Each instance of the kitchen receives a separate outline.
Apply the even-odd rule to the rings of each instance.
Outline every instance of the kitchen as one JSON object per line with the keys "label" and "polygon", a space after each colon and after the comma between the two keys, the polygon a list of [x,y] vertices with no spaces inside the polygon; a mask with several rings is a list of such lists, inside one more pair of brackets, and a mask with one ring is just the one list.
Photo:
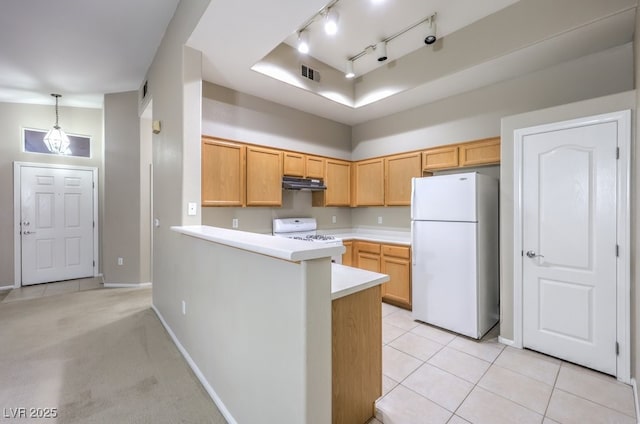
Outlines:
{"label": "kitchen", "polygon": [[[201,92],[183,84],[182,67],[192,70],[199,67],[199,55],[190,49],[183,50],[164,45],[149,74],[155,117],[163,122],[163,131],[154,138],[156,158],[161,159],[163,154],[186,150],[177,164],[159,161],[156,165],[156,213],[161,225],[156,234],[156,273],[154,300],[161,304],[166,301],[165,295],[180,296],[172,289],[168,290],[173,274],[166,269],[171,258],[181,258],[182,254],[171,246],[174,238],[167,230],[173,224],[204,224],[230,228],[236,218],[239,229],[266,234],[271,232],[271,222],[274,217],[299,216],[315,216],[323,230],[332,231],[348,228],[377,229],[408,232],[410,219],[408,207],[366,207],[353,209],[344,207],[313,208],[311,194],[301,193],[284,194],[282,208],[202,208],[202,218],[189,216],[181,205],[199,198],[200,176],[199,158],[200,138],[202,134],[261,145],[353,161],[502,135],[502,184],[508,187],[512,182],[512,164],[504,159],[511,157],[512,149],[500,127],[501,117],[605,96],[609,97],[580,104],[576,109],[559,107],[552,112],[557,119],[571,119],[578,113],[586,115],[636,107],[632,70],[633,55],[631,43],[619,46],[502,82],[420,106],[414,109],[352,126],[316,116],[213,83],[203,82]],[[503,217],[510,216],[510,193],[503,191],[501,195]],[[510,220],[503,221],[503,250],[512,245],[508,237]],[[503,258],[503,281],[509,280],[510,259]],[[187,27],[199,18],[181,9]],[[512,332],[510,320],[506,320],[505,337],[509,338]],[[174,102],[179,93],[184,95],[184,104]],[[510,287],[503,287],[505,298],[510,296]],[[166,85],[159,83],[168,79],[173,83]],[[506,309],[507,317],[513,313]]]}

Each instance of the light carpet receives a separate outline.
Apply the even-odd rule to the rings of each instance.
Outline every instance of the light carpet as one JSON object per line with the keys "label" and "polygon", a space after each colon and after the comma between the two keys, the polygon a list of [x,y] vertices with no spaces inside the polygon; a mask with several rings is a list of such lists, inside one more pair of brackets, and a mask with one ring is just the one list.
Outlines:
{"label": "light carpet", "polygon": [[11,302],[0,303],[0,412],[0,422],[29,422],[30,420],[7,418],[18,408],[56,408],[58,418],[31,420],[39,423],[225,423],[226,422],[165,331],[155,314],[151,309],[151,288],[138,289],[97,289]]}

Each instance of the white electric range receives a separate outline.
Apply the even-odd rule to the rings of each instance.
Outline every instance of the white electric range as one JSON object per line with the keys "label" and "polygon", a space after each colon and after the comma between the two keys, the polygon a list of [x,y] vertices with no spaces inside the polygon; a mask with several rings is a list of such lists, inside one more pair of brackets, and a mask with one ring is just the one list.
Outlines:
{"label": "white electric range", "polygon": [[[332,246],[343,246],[342,240],[330,235],[323,235],[317,234],[317,222],[315,218],[285,218],[281,219],[273,219],[273,236],[279,237],[283,237],[300,240]],[[332,262],[342,264],[342,256],[338,255],[331,258]]]}

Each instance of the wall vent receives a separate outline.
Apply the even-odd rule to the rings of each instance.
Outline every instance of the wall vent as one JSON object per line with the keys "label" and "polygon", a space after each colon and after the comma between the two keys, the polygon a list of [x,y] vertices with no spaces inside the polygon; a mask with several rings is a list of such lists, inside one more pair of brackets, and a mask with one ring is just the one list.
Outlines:
{"label": "wall vent", "polygon": [[320,75],[319,71],[316,70],[311,68],[306,65],[301,65],[301,76],[308,79],[317,82],[321,81],[320,80]]}

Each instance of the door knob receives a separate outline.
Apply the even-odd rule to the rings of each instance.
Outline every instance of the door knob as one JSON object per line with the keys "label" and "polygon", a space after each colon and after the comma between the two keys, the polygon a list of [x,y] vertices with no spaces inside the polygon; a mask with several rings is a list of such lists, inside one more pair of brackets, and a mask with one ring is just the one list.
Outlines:
{"label": "door knob", "polygon": [[22,225],[25,226],[29,226],[30,224],[30,222],[25,220],[25,221],[22,222]]}
{"label": "door knob", "polygon": [[526,252],[526,256],[529,258],[544,257],[543,255],[536,254],[536,252],[532,250],[530,250]]}
{"label": "door knob", "polygon": [[25,235],[35,234],[36,233],[35,231],[31,231],[27,230],[28,231],[23,231],[22,234]]}

